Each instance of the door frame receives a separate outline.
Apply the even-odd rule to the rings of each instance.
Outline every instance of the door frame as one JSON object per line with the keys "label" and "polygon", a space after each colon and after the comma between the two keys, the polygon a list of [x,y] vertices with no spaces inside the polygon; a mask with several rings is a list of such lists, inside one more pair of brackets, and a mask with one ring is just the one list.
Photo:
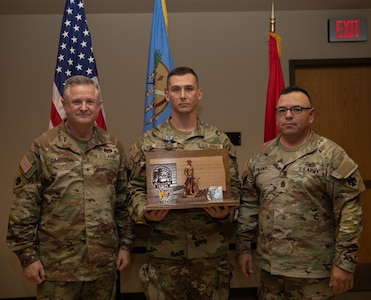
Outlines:
{"label": "door frame", "polygon": [[[330,67],[328,66],[334,67],[357,66],[371,66],[371,58],[349,58],[345,59],[309,59],[289,60],[289,79],[290,85],[295,85],[295,71],[298,67],[302,69],[308,67],[308,68],[319,67]],[[371,189],[371,180],[364,180],[364,183],[367,189]]]}
{"label": "door frame", "polygon": [[296,68],[315,67],[325,67],[330,66],[334,67],[357,66],[371,66],[371,58],[351,58],[347,59],[309,59],[293,60],[289,60],[289,79],[290,85],[295,85],[295,72]]}

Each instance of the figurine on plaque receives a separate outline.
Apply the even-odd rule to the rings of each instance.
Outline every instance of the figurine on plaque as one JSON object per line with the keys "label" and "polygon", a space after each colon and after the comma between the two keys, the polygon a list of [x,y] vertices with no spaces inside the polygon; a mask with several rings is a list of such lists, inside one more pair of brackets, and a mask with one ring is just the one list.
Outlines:
{"label": "figurine on plaque", "polygon": [[184,175],[186,176],[186,180],[184,184],[184,195],[185,197],[190,196],[194,196],[193,188],[194,178],[194,171],[191,160],[187,160],[187,165],[184,169]]}
{"label": "figurine on plaque", "polygon": [[183,197],[199,197],[200,195],[200,191],[199,187],[198,182],[200,178],[195,179],[194,174],[194,169],[192,165],[192,160],[188,159],[186,167],[184,169],[184,174],[186,177],[185,183],[184,184],[184,188]]}
{"label": "figurine on plaque", "polygon": [[147,196],[148,202],[147,206],[156,209],[180,209],[196,207],[202,207],[219,205],[238,206],[238,201],[231,199],[231,191],[229,181],[228,154],[226,149],[212,149],[214,150],[176,151],[170,151],[150,152],[146,153],[147,179]]}

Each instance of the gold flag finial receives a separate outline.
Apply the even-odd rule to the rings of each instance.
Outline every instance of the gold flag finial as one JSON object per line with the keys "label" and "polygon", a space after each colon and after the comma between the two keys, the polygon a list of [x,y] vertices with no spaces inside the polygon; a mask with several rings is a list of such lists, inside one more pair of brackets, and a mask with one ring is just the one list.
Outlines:
{"label": "gold flag finial", "polygon": [[275,15],[274,6],[274,2],[272,1],[271,15],[270,18],[270,32],[273,33],[275,32]]}

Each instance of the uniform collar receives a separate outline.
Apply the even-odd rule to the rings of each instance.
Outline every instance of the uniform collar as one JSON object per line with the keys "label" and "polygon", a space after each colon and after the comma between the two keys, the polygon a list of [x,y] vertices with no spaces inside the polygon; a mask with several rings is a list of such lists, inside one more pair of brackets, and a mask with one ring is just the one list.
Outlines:
{"label": "uniform collar", "polygon": [[[69,148],[74,151],[77,152],[81,152],[81,150],[74,140],[67,131],[66,125],[65,124],[66,120],[65,118],[61,124],[57,126],[58,133],[57,134],[57,138],[55,142],[55,143],[58,147],[65,148]],[[93,148],[98,145],[101,145],[106,144],[106,140],[103,135],[104,133],[95,123],[94,126],[94,132],[92,138],[88,141],[88,145],[87,149],[89,149]]]}

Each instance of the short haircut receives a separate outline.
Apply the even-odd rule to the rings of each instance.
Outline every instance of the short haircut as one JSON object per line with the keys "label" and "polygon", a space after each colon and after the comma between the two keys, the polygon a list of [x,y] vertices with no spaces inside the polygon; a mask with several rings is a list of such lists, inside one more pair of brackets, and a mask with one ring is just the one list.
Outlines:
{"label": "short haircut", "polygon": [[77,76],[73,76],[67,79],[64,84],[63,99],[66,99],[68,96],[71,86],[76,85],[90,85],[94,87],[95,88],[98,99],[98,101],[101,97],[100,88],[98,84],[92,79],[85,76],[79,75],[75,75]]}
{"label": "short haircut", "polygon": [[179,76],[183,75],[190,74],[194,75],[196,79],[197,85],[198,87],[199,82],[198,77],[194,70],[192,68],[188,67],[187,67],[181,66],[183,67],[179,67],[175,68],[169,72],[167,79],[167,86],[169,86],[170,78],[173,76]]}
{"label": "short haircut", "polygon": [[308,98],[310,106],[312,106],[312,102],[309,94],[305,89],[295,85],[290,85],[292,86],[285,87],[280,93],[280,95],[284,95],[288,94],[292,92],[300,92],[305,94]]}

